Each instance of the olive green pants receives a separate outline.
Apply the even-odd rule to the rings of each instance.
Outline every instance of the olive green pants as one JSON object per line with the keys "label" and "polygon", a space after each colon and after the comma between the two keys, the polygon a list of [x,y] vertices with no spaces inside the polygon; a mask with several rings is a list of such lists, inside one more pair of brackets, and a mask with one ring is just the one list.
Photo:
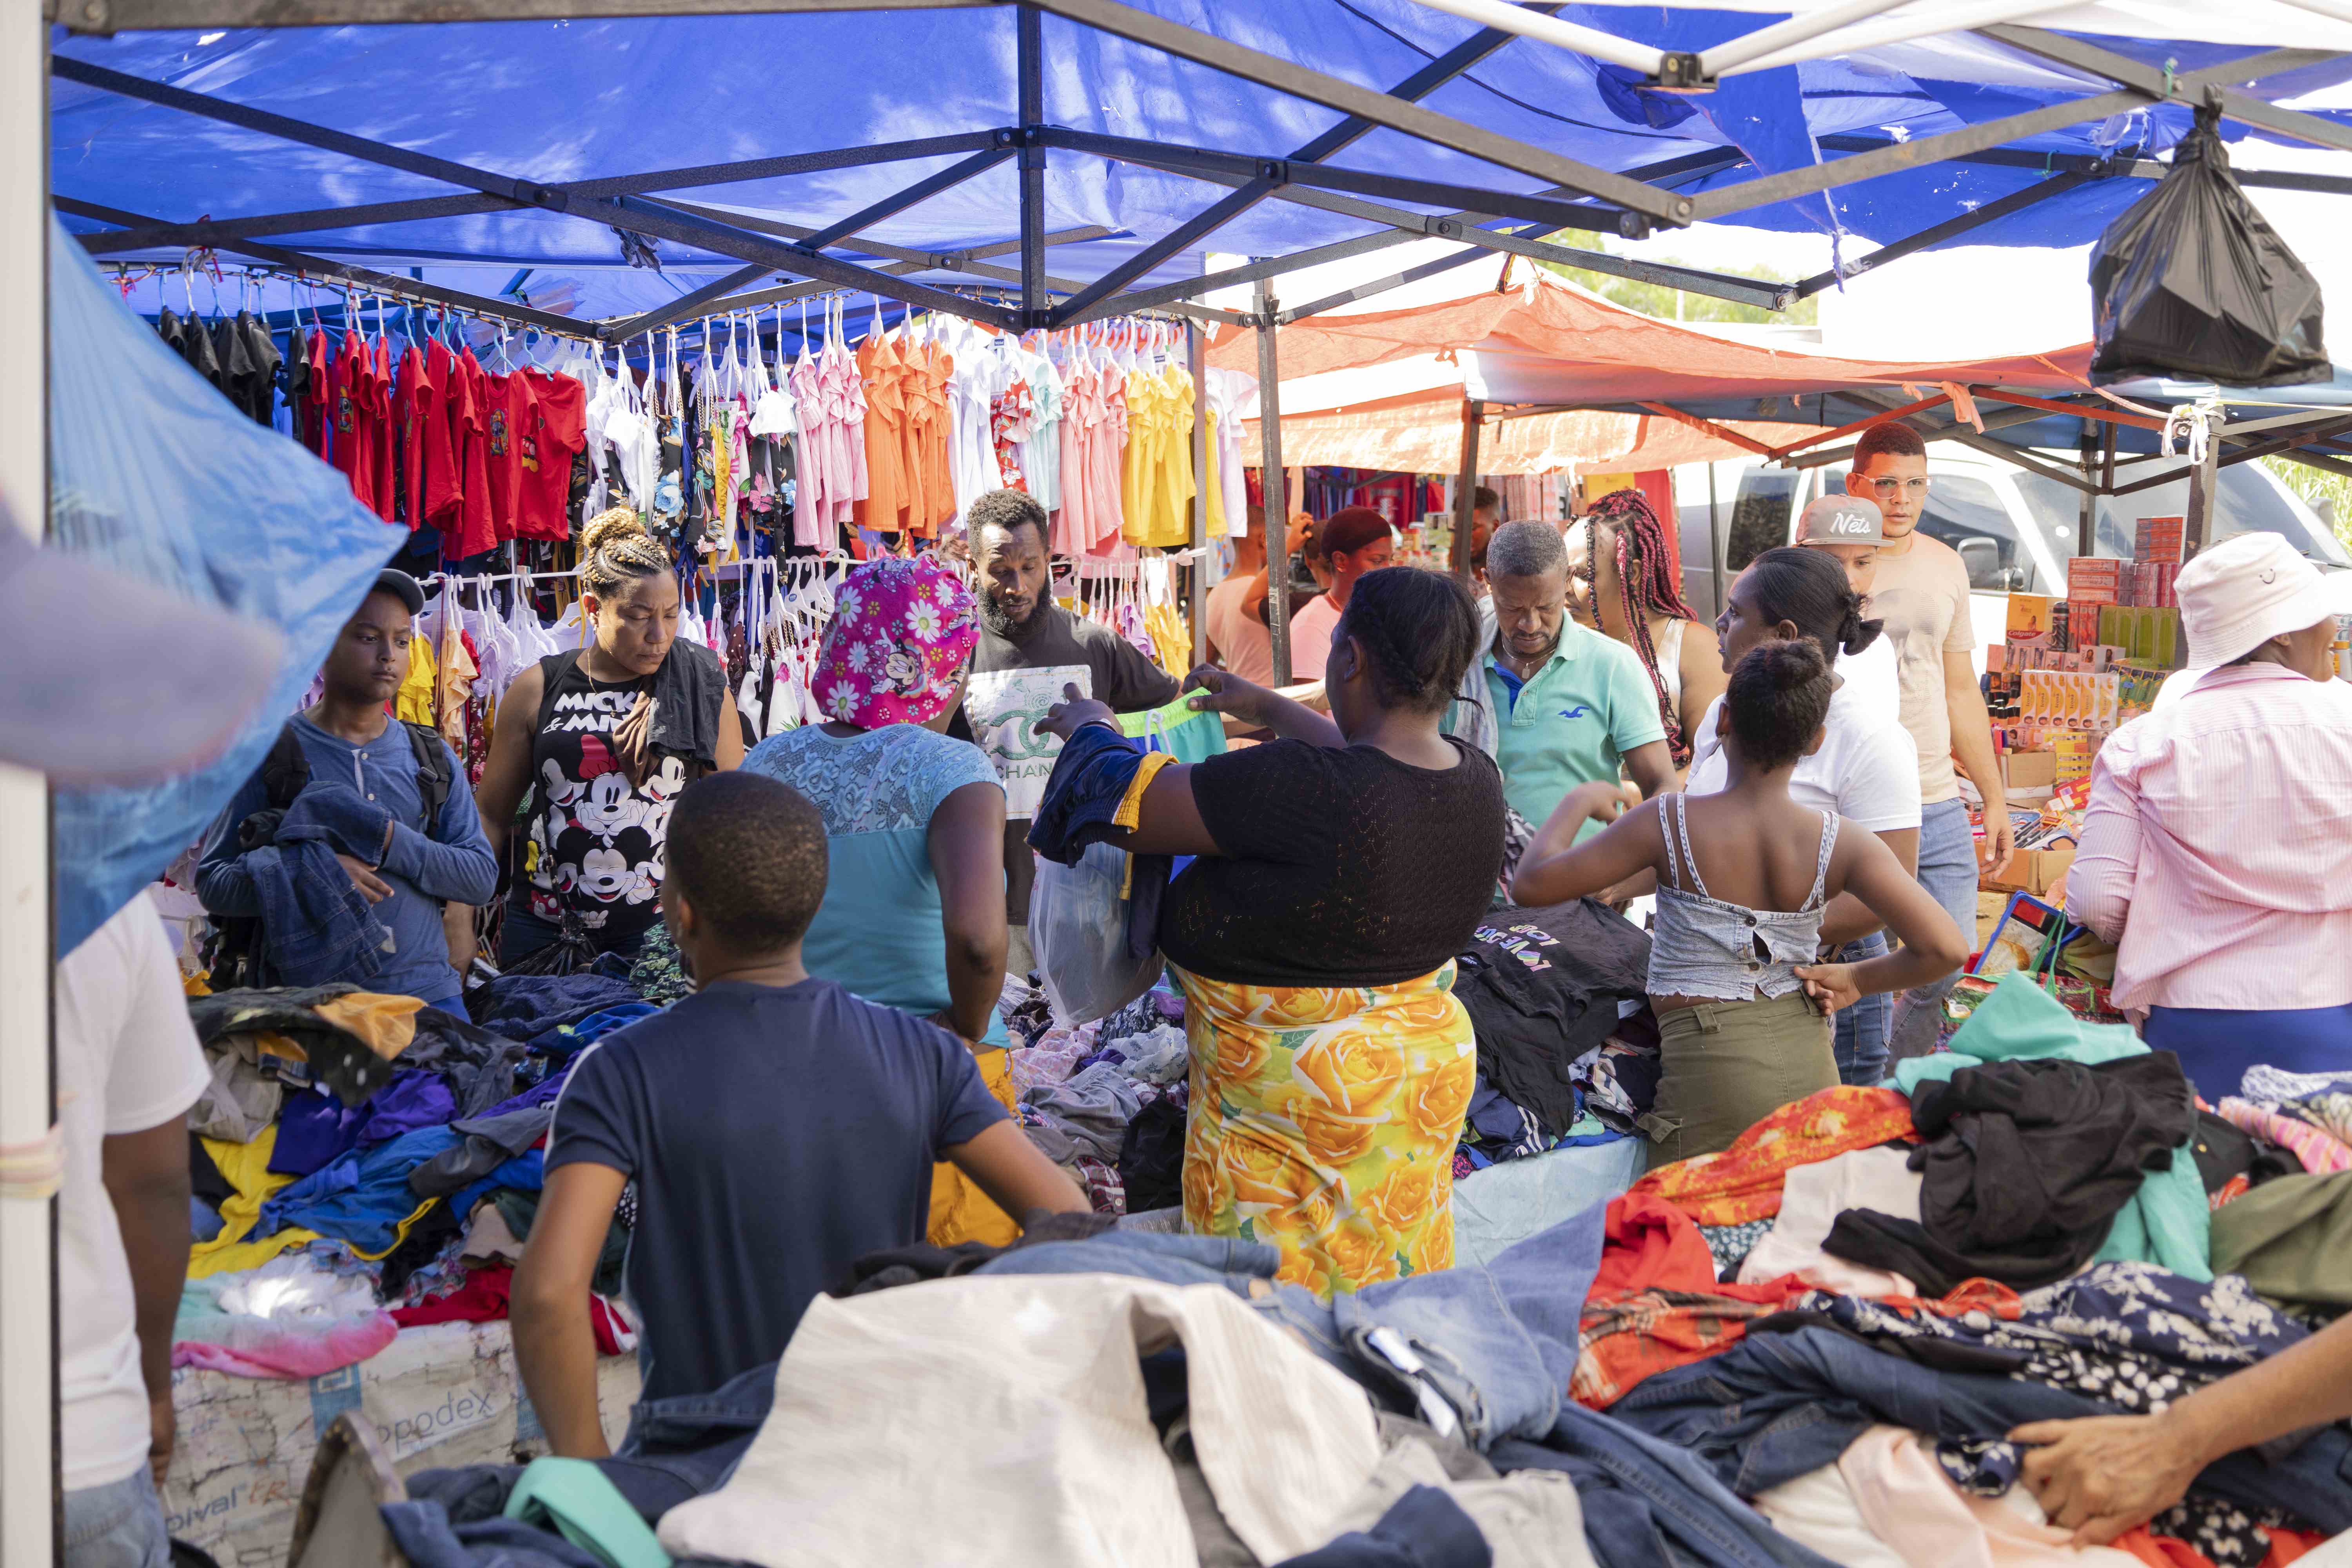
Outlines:
{"label": "olive green pants", "polygon": [[1663,1070],[1653,1110],[1637,1123],[1649,1137],[1648,1168],[1723,1150],[1769,1112],[1840,1082],[1830,1023],[1801,991],[1777,998],[1709,1004],[1658,1011]]}

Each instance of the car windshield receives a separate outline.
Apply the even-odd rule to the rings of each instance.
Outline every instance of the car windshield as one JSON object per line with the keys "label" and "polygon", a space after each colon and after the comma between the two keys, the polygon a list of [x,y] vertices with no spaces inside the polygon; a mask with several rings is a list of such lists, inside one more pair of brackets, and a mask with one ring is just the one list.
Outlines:
{"label": "car windshield", "polygon": [[[1984,479],[1938,467],[1931,469],[1930,487],[1916,526],[1918,531],[1951,546],[1961,556],[1972,589],[1991,592],[2042,592],[2033,557],[2024,544],[1997,489]],[[1826,494],[1843,493],[1846,481],[1845,468],[1825,469]]]}
{"label": "car windshield", "polygon": [[[2352,567],[2352,557],[2331,531],[2283,486],[2250,463],[2221,469],[2210,544],[2246,532],[2263,531],[2280,535],[2306,558],[2324,564]],[[2127,559],[2134,552],[2134,524],[2143,517],[2185,516],[2188,505],[2188,480],[2183,479],[2121,496],[2097,499],[2096,553]],[[2080,514],[2080,494],[2070,487],[2039,475],[2019,472],[2016,482],[2037,520],[2058,541],[2070,542]]]}

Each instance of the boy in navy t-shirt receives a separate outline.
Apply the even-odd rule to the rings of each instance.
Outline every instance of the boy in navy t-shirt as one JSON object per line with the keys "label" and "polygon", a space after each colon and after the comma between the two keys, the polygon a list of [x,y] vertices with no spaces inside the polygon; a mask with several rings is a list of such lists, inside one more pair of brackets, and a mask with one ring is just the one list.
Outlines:
{"label": "boy in navy t-shirt", "polygon": [[606,1453],[596,1403],[589,1282],[624,1184],[635,1178],[639,1202],[625,1268],[626,1289],[644,1318],[640,1356],[647,1399],[705,1393],[780,1355],[811,1299],[844,1279],[856,1258],[924,1238],[933,1163],[950,1159],[1009,1214],[1087,1211],[1083,1193],[1030,1142],[985,1087],[969,1049],[952,1035],[911,1015],[866,1002],[803,969],[800,942],[825,892],[826,841],[822,817],[808,800],[776,780],[733,771],[707,776],[681,794],[669,827],[663,918],[698,981],[697,994],[591,1045],[572,1068],[552,1119],[545,1193],[513,1283],[511,1310],[518,1362],[533,1406],[557,1454],[594,1458]]}

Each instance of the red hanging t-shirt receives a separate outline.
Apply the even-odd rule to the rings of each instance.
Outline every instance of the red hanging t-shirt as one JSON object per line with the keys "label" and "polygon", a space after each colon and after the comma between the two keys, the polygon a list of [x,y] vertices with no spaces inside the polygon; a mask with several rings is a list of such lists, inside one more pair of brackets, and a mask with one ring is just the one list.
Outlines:
{"label": "red hanging t-shirt", "polygon": [[520,537],[559,541],[570,538],[569,501],[573,459],[585,449],[585,388],[571,376],[525,370],[534,401],[535,417],[522,437],[520,507],[517,531]]}
{"label": "red hanging t-shirt", "polygon": [[429,375],[425,352],[412,345],[402,356],[397,372],[395,405],[398,412],[402,486],[399,493],[404,520],[413,532],[424,526],[425,513],[422,488],[425,450],[435,422],[429,411],[437,405],[437,394]]}
{"label": "red hanging t-shirt", "polygon": [[302,437],[305,446],[323,461],[331,451],[331,432],[334,414],[333,369],[326,337],[322,331],[313,330],[309,336],[309,354],[311,369],[307,388],[308,417],[302,421]]}
{"label": "red hanging t-shirt", "polygon": [[394,434],[400,413],[394,398],[394,385],[387,341],[379,335],[369,353],[369,383],[372,410],[374,416],[373,457],[374,507],[380,516],[393,521],[397,510],[397,486],[394,447]]}
{"label": "red hanging t-shirt", "polygon": [[452,526],[462,501],[457,458],[459,447],[451,435],[451,410],[458,395],[457,361],[442,342],[435,340],[425,350],[423,375],[430,390],[430,403],[418,417],[424,430],[421,488],[421,515],[423,525],[446,531]]}
{"label": "red hanging t-shirt", "polygon": [[446,400],[455,468],[458,476],[459,504],[447,529],[450,534],[444,546],[445,559],[463,559],[490,549],[498,542],[491,514],[488,444],[488,422],[487,380],[469,347],[461,354],[450,381],[453,395]]}
{"label": "red hanging t-shirt", "polygon": [[357,500],[373,510],[375,506],[373,468],[373,429],[368,406],[369,367],[364,348],[358,334],[346,332],[333,359],[330,408],[333,434],[331,463],[346,477]]}
{"label": "red hanging t-shirt", "polygon": [[488,459],[490,488],[490,506],[496,539],[501,543],[518,537],[524,475],[523,439],[536,420],[536,395],[525,373],[519,372],[488,377]]}

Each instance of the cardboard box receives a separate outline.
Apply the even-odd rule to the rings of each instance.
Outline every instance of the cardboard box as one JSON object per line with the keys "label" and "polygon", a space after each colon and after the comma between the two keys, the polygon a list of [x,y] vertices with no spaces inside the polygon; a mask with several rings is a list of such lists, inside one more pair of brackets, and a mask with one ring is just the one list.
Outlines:
{"label": "cardboard box", "polygon": [[2050,647],[2052,598],[2048,595],[2014,593],[2008,595],[2006,640],[2012,647]]}
{"label": "cardboard box", "polygon": [[2067,562],[2068,598],[2088,597],[2082,589],[2106,589],[2110,595],[2118,582],[2125,563],[2110,558],[2090,557],[2070,557]]}
{"label": "cardboard box", "polygon": [[2179,565],[2184,558],[2185,516],[2143,518],[2136,521],[2134,559],[2145,562],[2168,562]]}
{"label": "cardboard box", "polygon": [[2053,786],[2057,782],[2057,755],[2053,749],[2014,752],[2008,756],[2007,784],[2012,797],[2018,790]]}
{"label": "cardboard box", "polygon": [[2076,852],[2073,844],[2063,844],[2051,849],[2018,851],[2001,872],[1982,877],[1979,887],[2025,892],[2038,898],[2045,894],[2071,865]]}

